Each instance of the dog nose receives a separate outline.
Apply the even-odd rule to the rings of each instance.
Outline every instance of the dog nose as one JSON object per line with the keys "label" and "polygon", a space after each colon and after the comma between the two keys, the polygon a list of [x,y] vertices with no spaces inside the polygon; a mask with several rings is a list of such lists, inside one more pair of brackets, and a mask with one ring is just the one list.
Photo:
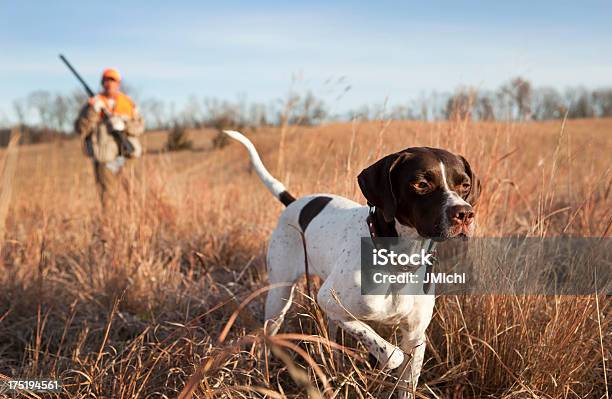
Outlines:
{"label": "dog nose", "polygon": [[469,205],[455,205],[450,207],[448,212],[450,221],[454,224],[462,224],[469,225],[473,222],[474,216],[473,208]]}

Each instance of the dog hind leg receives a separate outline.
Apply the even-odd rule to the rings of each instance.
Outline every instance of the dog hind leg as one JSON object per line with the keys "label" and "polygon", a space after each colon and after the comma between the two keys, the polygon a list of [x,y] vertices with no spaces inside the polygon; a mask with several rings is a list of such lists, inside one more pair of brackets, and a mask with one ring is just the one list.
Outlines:
{"label": "dog hind leg", "polygon": [[291,306],[295,288],[293,284],[304,272],[303,248],[300,233],[293,228],[287,225],[279,225],[272,235],[268,250],[267,263],[270,284],[285,284],[282,286],[273,288],[268,291],[265,307],[265,320],[268,324],[268,333],[272,335],[276,334],[282,325],[285,316]]}
{"label": "dog hind leg", "polygon": [[266,331],[270,335],[275,335],[279,330],[289,309],[292,305],[294,293],[296,286],[292,285],[291,287],[279,287],[268,291],[265,308]]}

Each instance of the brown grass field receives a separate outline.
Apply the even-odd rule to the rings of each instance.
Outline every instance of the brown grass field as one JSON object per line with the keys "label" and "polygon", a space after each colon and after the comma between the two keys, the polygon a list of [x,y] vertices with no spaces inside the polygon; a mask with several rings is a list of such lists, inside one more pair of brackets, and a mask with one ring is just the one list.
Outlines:
{"label": "brown grass field", "polygon": [[[282,209],[252,172],[245,149],[235,143],[220,149],[212,149],[213,131],[192,131],[196,151],[161,153],[166,133],[147,133],[144,142],[150,153],[138,161],[125,194],[108,214],[101,215],[89,162],[82,156],[77,140],[20,147],[15,181],[3,182],[12,186],[0,275],[0,377],[61,378],[65,390],[57,398],[176,398],[196,371],[201,378],[194,394],[197,398],[292,397],[389,398],[396,379],[370,364],[362,345],[346,336],[343,343],[353,352],[336,361],[327,342],[325,321],[313,302],[302,296],[280,334],[272,339],[261,333],[266,282],[265,255],[267,240]],[[269,168],[296,196],[317,192],[337,193],[364,203],[355,180],[358,173],[381,156],[408,146],[426,145],[440,147],[465,155],[481,178],[484,191],[478,206],[478,236],[571,236],[608,237],[612,234],[611,189],[612,119],[523,123],[427,122],[375,122],[290,129],[282,146],[278,129],[248,131]],[[610,296],[444,296],[437,299],[418,394],[421,398],[607,398],[612,345]],[[273,355],[265,358],[263,347],[271,347]],[[1,150],[0,165],[4,162],[6,151]]]}

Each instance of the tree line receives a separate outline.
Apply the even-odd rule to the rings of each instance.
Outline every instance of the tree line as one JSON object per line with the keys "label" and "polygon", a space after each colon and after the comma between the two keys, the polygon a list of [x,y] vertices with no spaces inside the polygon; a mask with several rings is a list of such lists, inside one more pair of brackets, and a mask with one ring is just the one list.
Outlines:
{"label": "tree line", "polygon": [[[154,98],[143,98],[130,85],[124,85],[124,90],[134,99],[145,118],[149,130],[169,129],[179,126],[183,128],[221,127],[252,127],[294,125],[315,125],[327,121],[391,119],[402,120],[445,120],[520,121],[574,118],[612,117],[612,88],[588,89],[579,87],[569,88],[562,91],[549,87],[534,87],[530,81],[517,76],[494,90],[483,90],[473,87],[462,87],[451,93],[429,92],[405,103],[390,107],[387,103],[368,105],[340,114],[330,112],[330,105],[310,91],[300,92],[291,89],[284,98],[268,103],[250,102],[243,98],[233,101],[191,96],[179,110],[174,103]],[[73,123],[87,99],[80,89],[67,94],[38,90],[13,102],[13,110],[25,142],[45,141],[54,137],[63,137],[73,132]],[[6,130],[0,135],[0,146],[8,140]],[[342,86],[342,95],[350,90],[350,86]]]}
{"label": "tree line", "polygon": [[562,91],[549,87],[534,87],[531,82],[520,77],[516,77],[505,83],[495,90],[482,90],[472,87],[463,87],[450,94],[433,92],[415,99],[405,105],[398,105],[389,108],[385,105],[365,106],[356,111],[352,116],[361,119],[379,119],[382,115],[390,119],[403,120],[450,120],[513,121],[548,120],[567,118],[571,119],[612,117],[612,88],[603,88],[591,90],[581,87],[566,88]]}

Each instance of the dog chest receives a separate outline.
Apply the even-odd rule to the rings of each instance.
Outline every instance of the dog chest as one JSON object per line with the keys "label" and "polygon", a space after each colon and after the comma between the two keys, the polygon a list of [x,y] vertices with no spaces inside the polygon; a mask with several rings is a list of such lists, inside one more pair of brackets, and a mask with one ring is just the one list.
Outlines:
{"label": "dog chest", "polygon": [[362,318],[383,324],[394,325],[402,324],[405,325],[416,325],[424,323],[429,323],[433,310],[435,299],[434,295],[404,295],[393,294],[389,295],[366,295],[362,296],[363,303],[362,308],[366,311]]}

